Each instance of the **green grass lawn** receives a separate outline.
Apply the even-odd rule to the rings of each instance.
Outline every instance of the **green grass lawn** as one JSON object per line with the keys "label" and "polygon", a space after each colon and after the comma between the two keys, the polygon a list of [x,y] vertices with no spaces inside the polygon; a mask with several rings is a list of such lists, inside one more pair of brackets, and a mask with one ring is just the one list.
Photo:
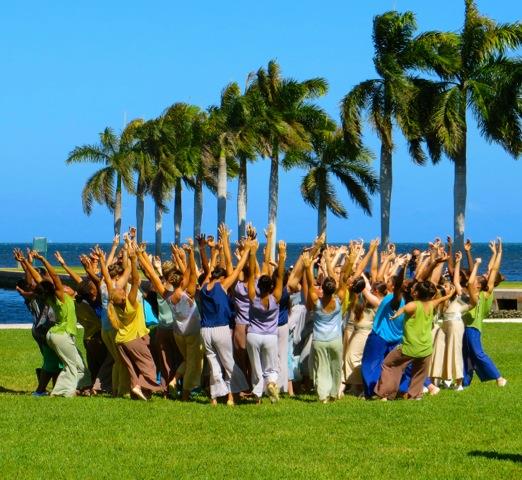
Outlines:
{"label": "green grass lawn", "polygon": [[440,395],[417,402],[400,401],[392,402],[362,401],[350,397],[329,405],[318,404],[312,396],[283,400],[278,404],[246,405],[210,407],[203,398],[189,404],[156,398],[147,403],[109,398],[33,398],[28,394],[35,386],[34,368],[39,366],[39,354],[28,330],[0,330],[0,472],[1,479],[56,478],[318,478],[392,478],[417,479],[522,478],[522,414],[521,410],[522,382],[520,355],[522,325],[497,324],[485,326],[485,346],[509,382],[503,390],[490,383],[475,382],[466,392],[442,391]]}

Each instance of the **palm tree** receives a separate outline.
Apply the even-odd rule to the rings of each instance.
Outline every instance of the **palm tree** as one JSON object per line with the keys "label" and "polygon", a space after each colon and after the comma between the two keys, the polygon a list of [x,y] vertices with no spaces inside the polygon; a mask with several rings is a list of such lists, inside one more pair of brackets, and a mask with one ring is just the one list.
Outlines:
{"label": "palm tree", "polygon": [[349,214],[337,196],[336,189],[331,177],[334,177],[343,185],[355,204],[362,208],[366,214],[371,215],[371,204],[370,195],[374,193],[378,187],[378,180],[371,166],[373,155],[368,149],[347,145],[342,130],[337,129],[330,131],[322,131],[318,134],[312,135],[313,152],[288,152],[283,163],[284,168],[296,166],[307,169],[307,173],[303,178],[301,184],[301,193],[306,203],[318,210],[317,236],[327,232],[327,210],[338,217],[347,218]]}
{"label": "palm tree", "polygon": [[430,33],[413,37],[417,26],[413,12],[400,13],[393,11],[375,17],[373,22],[374,64],[379,78],[364,81],[355,86],[342,100],[341,109],[342,121],[346,139],[350,144],[362,146],[362,123],[361,119],[363,111],[367,111],[372,125],[375,129],[381,143],[380,160],[380,196],[381,242],[387,244],[390,238],[390,220],[392,184],[393,123],[400,127],[408,142],[413,161],[420,165],[425,164],[425,156],[420,148],[421,126],[416,111],[413,107],[418,90],[408,72],[414,69],[426,68],[426,64],[435,59],[436,53],[433,47],[437,36]]}
{"label": "palm tree", "polygon": [[151,175],[149,179],[149,188],[155,204],[155,255],[161,255],[162,233],[162,220],[164,211],[168,210],[166,204],[170,198],[172,190],[177,180],[181,175],[171,155],[172,148],[171,143],[174,137],[171,129],[172,125],[166,120],[164,115],[155,119],[147,121],[141,126],[138,132],[138,144],[136,148],[151,161]]}
{"label": "palm tree", "polygon": [[138,119],[130,122],[119,136],[109,127],[99,134],[100,140],[99,144],[75,147],[66,160],[66,164],[88,162],[104,164],[103,168],[95,172],[87,181],[82,192],[82,203],[84,212],[89,216],[92,211],[93,201],[107,206],[114,216],[114,234],[121,234],[122,186],[131,192],[135,189],[132,175],[133,163],[133,147],[135,142],[137,130],[142,121]]}
{"label": "palm tree", "polygon": [[217,165],[217,194],[218,198],[217,207],[218,211],[217,220],[218,228],[221,223],[226,223],[227,180],[231,171],[236,171],[235,158],[242,140],[244,122],[243,118],[245,106],[241,99],[241,92],[237,83],[231,83],[223,89],[219,106],[213,106],[209,108],[209,116],[207,130],[207,142],[206,150],[207,158],[215,158]]}
{"label": "palm tree", "polygon": [[198,135],[199,123],[203,117],[199,107],[183,103],[176,103],[167,109],[164,114],[165,119],[170,125],[169,131],[172,137],[169,142],[171,159],[175,162],[179,175],[175,180],[174,187],[174,221],[175,243],[179,245],[181,241],[182,203],[182,182],[191,188],[195,187],[193,180],[194,171],[197,171],[202,153],[202,147],[199,141]]}
{"label": "palm tree", "polygon": [[252,85],[257,91],[263,100],[262,126],[260,126],[261,144],[259,148],[262,155],[269,157],[271,166],[269,185],[268,223],[274,225],[274,239],[276,234],[279,182],[279,164],[282,159],[281,155],[290,149],[297,150],[310,150],[309,124],[315,123],[317,118],[325,114],[323,110],[308,101],[326,94],[329,86],[324,78],[315,78],[299,82],[295,80],[283,78],[278,64],[273,60],[268,63],[267,69],[260,68]]}
{"label": "palm tree", "polygon": [[432,110],[425,125],[427,134],[436,139],[443,151],[454,162],[454,236],[457,249],[462,249],[464,240],[467,187],[467,110],[470,109],[482,135],[490,142],[498,143],[511,155],[516,158],[522,153],[522,132],[521,128],[522,106],[520,99],[522,80],[522,62],[517,58],[510,58],[505,55],[511,49],[518,49],[522,43],[522,23],[500,24],[480,14],[474,1],[466,0],[464,25],[460,33],[446,34],[440,45],[441,57],[445,59],[445,68],[436,70],[442,81],[428,85],[426,99]]}

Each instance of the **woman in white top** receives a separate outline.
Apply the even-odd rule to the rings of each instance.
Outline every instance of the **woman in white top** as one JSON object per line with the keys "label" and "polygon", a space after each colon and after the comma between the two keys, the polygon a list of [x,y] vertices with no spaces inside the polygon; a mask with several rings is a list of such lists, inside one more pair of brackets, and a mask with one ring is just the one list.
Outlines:
{"label": "woman in white top", "polygon": [[[475,305],[472,300],[465,301],[462,295],[463,291],[460,281],[460,266],[462,258],[462,254],[459,250],[455,255],[454,275],[453,282],[455,289],[455,295],[449,300],[442,305],[442,323],[435,336],[434,343],[434,348],[430,370],[430,377],[433,379],[453,381],[453,388],[458,391],[463,390],[462,384],[463,374],[463,366],[462,345],[465,326],[461,316]],[[475,263],[469,281],[475,281],[478,267],[480,261]]]}

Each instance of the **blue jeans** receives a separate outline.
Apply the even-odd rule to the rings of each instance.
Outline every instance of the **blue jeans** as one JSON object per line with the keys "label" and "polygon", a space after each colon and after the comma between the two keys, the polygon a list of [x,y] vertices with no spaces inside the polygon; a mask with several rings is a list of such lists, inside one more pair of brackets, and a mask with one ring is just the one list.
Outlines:
{"label": "blue jeans", "polygon": [[482,382],[490,380],[495,380],[502,376],[499,371],[491,359],[483,350],[481,339],[481,333],[478,329],[466,326],[463,339],[463,375],[463,386],[469,386],[472,380],[474,370]]}

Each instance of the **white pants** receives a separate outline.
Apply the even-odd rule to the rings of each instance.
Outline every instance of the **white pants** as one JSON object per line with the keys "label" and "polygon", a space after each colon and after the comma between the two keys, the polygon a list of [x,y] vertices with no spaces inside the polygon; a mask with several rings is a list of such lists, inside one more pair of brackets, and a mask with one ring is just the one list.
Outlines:
{"label": "white pants", "polygon": [[288,345],[289,327],[288,323],[282,326],[278,326],[278,330],[277,334],[278,340],[278,369],[279,375],[278,382],[278,386],[281,391],[286,392],[288,391]]}
{"label": "white pants", "polygon": [[272,382],[277,384],[278,378],[278,337],[274,334],[270,334],[266,335],[253,333],[247,333],[247,350],[251,366],[251,371],[252,391],[259,399],[263,394],[265,387],[268,383]]}
{"label": "white pants", "polygon": [[243,373],[239,367],[235,362],[233,355],[233,345],[232,332],[228,326],[220,326],[222,327],[201,328],[201,336],[205,350],[205,354],[210,367],[210,391],[212,399],[224,396],[231,392],[237,393],[248,389],[248,384]]}

